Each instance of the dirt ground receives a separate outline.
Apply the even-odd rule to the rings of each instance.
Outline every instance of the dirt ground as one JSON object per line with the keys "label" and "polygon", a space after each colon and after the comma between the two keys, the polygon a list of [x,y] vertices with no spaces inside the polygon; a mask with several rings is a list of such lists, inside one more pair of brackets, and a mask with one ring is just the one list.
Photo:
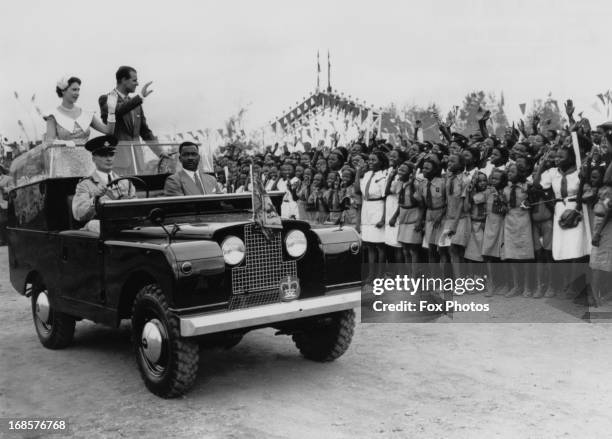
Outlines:
{"label": "dirt ground", "polygon": [[[202,356],[198,380],[192,392],[177,400],[163,400],[149,393],[141,382],[130,347],[128,324],[116,330],[84,322],[78,323],[74,345],[60,352],[42,348],[33,329],[29,300],[17,294],[9,283],[6,247],[0,249],[0,333],[0,418],[39,417],[64,417],[71,424],[69,437],[110,438],[403,438],[562,438],[609,437],[612,431],[611,401],[612,325],[605,323],[586,323],[580,319],[586,309],[566,304],[556,307],[535,299],[493,297],[489,302],[499,317],[530,315],[532,321],[567,311],[568,306],[575,311],[564,323],[358,324],[352,346],[346,354],[334,363],[320,364],[303,360],[288,336],[275,337],[272,329],[250,332],[238,346],[228,351],[206,351]],[[461,300],[485,301],[481,296],[461,297]],[[450,322],[449,317],[440,317],[439,322]]]}

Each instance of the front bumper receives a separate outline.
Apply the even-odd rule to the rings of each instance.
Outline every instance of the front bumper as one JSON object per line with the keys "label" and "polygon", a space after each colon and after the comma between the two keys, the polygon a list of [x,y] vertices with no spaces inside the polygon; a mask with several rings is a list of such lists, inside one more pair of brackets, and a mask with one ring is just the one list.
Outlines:
{"label": "front bumper", "polygon": [[357,287],[337,290],[324,296],[260,306],[251,308],[219,313],[210,313],[179,317],[180,325],[180,333],[182,337],[189,337],[259,326],[263,326],[278,322],[296,319],[350,309],[360,306],[361,298],[361,288]]}

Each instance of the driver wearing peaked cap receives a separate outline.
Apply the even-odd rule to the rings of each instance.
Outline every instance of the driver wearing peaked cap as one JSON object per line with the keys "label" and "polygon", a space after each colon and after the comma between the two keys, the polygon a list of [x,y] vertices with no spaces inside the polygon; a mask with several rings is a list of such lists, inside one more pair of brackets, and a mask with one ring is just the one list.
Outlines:
{"label": "driver wearing peaked cap", "polygon": [[77,185],[72,203],[72,212],[75,220],[88,223],[81,229],[100,233],[100,224],[96,218],[96,210],[99,200],[112,200],[132,198],[136,198],[136,190],[130,181],[125,179],[116,181],[120,176],[112,171],[115,153],[115,148],[118,142],[114,136],[107,135],[94,138],[85,143],[85,148],[92,153],[92,159],[96,168],[91,175],[82,179]]}

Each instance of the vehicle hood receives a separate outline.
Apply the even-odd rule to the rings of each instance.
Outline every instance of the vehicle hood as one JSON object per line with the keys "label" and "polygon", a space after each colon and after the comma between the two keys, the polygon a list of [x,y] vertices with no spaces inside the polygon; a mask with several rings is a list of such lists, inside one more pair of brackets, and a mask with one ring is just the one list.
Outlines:
{"label": "vehicle hood", "polygon": [[[189,223],[177,223],[179,229],[174,236],[174,240],[212,239],[214,234],[224,229],[228,229],[246,225],[253,221],[234,221],[232,222],[211,222]],[[161,226],[144,226],[121,231],[121,237],[132,240],[139,240],[160,239],[165,240],[167,235]],[[169,232],[173,230],[174,225],[166,225],[166,228]]]}

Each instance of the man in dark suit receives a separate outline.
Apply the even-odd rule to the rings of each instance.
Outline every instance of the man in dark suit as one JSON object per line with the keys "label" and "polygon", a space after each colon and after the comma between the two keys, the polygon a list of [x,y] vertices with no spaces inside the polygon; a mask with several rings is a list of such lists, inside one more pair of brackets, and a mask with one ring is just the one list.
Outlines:
{"label": "man in dark suit", "polygon": [[[141,139],[146,142],[156,142],[157,140],[147,123],[142,106],[144,99],[153,92],[149,89],[151,82],[146,83],[139,94],[130,98],[129,94],[135,92],[138,85],[137,71],[133,68],[128,66],[121,66],[116,73],[116,88],[106,95],[100,96],[99,103],[103,122],[115,122],[114,136],[120,141],[138,143]],[[124,175],[132,174],[131,163],[131,155],[129,149],[120,146],[117,152],[115,169],[120,169]],[[135,148],[137,169],[144,169],[144,160],[141,148]],[[161,158],[167,156],[160,145],[150,145],[151,150]]]}
{"label": "man in dark suit", "polygon": [[215,177],[204,173],[198,169],[200,158],[198,147],[195,143],[189,142],[183,142],[179,147],[179,159],[183,169],[168,177],[165,182],[164,191],[164,196],[200,195],[221,193],[222,189],[218,183]]}

